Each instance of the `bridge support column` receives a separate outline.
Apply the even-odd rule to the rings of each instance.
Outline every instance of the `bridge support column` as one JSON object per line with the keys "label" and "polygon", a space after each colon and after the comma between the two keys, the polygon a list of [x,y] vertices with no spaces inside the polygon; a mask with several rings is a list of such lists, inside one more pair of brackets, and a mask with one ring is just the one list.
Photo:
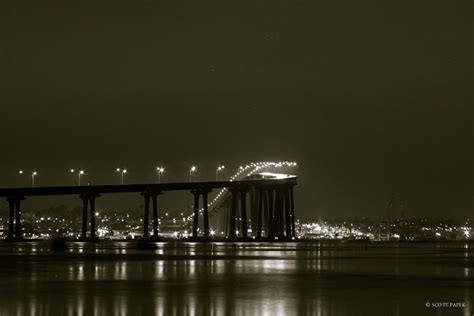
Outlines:
{"label": "bridge support column", "polygon": [[149,226],[149,213],[150,201],[151,193],[149,192],[143,192],[142,195],[144,198],[144,208],[143,227],[143,236],[142,238],[146,240],[149,236],[148,232]]}
{"label": "bridge support column", "polygon": [[275,229],[276,235],[278,238],[280,240],[284,238],[284,224],[283,219],[284,197],[284,193],[281,187],[277,187],[279,188],[276,188],[275,207]]}
{"label": "bridge support column", "polygon": [[99,198],[99,194],[90,194],[89,197],[89,199],[91,207],[91,239],[93,240],[97,238],[96,236],[95,217],[95,200],[98,196]]}
{"label": "bridge support column", "polygon": [[247,194],[247,190],[245,190],[245,189],[240,191],[240,195],[241,201],[240,205],[241,209],[241,223],[242,237],[245,239],[249,238],[248,237],[248,230],[247,211],[247,202],[246,198]]}
{"label": "bridge support column", "polygon": [[159,194],[160,196],[161,192],[152,192],[152,196],[151,194],[152,199],[153,217],[153,238],[156,240],[160,239],[158,233],[158,208],[157,204],[158,196]]}
{"label": "bridge support column", "polygon": [[[97,241],[96,234],[96,221],[95,223],[96,216],[95,203],[95,199],[101,195],[94,193],[85,193],[78,196],[81,198],[83,206],[82,217],[81,233],[80,240],[85,241]],[[87,235],[88,223],[90,227],[89,239]],[[88,221],[88,215],[89,211],[90,213],[89,224]],[[90,206],[90,211],[89,209]]]}
{"label": "bridge support column", "polygon": [[198,191],[192,191],[192,193],[194,196],[194,204],[193,223],[193,227],[192,236],[193,238],[197,238],[198,231],[199,211],[199,202],[200,192]]}
{"label": "bridge support column", "polygon": [[294,205],[294,187],[295,186],[291,185],[289,190],[290,198],[290,211],[291,223],[291,227],[292,237],[296,238],[295,218]]}
{"label": "bridge support column", "polygon": [[83,204],[82,223],[81,238],[82,240],[86,240],[87,236],[87,229],[88,225],[87,220],[88,214],[87,216],[88,210],[88,201],[89,199],[88,195],[84,194],[80,195],[80,197],[82,200]]}
{"label": "bridge support column", "polygon": [[203,212],[204,220],[203,218],[204,226],[204,237],[209,237],[210,234],[209,229],[209,225],[208,198],[208,192],[202,192],[203,198]]}
{"label": "bridge support column", "polygon": [[257,239],[261,239],[262,237],[262,229],[263,205],[264,191],[262,190],[258,190],[256,191],[257,205],[257,228],[256,237]]}
{"label": "bridge support column", "polygon": [[230,205],[227,205],[227,206],[224,211],[223,225],[224,229],[223,228],[224,233],[224,237],[230,236],[229,235],[229,231],[230,231],[229,227],[230,219],[229,221],[230,215]]}
{"label": "bridge support column", "polygon": [[237,212],[238,196],[237,198],[238,191],[234,189],[229,189],[232,195],[232,199],[231,204],[229,219],[229,227],[228,238],[231,239],[235,239],[236,237],[236,218]]}
{"label": "bridge support column", "polygon": [[204,239],[208,239],[210,235],[209,230],[209,221],[208,198],[208,194],[212,191],[208,189],[198,189],[190,191],[194,196],[194,204],[193,223],[193,227],[192,238],[195,239],[199,238],[198,234],[199,220],[199,208],[200,196],[203,196],[203,235]]}
{"label": "bridge support column", "polygon": [[7,200],[9,204],[9,213],[8,234],[6,238],[8,240],[13,240],[14,238],[14,226],[15,206],[15,198],[13,197],[8,197]]}
{"label": "bridge support column", "polygon": [[249,192],[249,203],[250,207],[249,222],[249,226],[252,233],[252,235],[256,236],[257,230],[257,224],[258,218],[257,220],[258,214],[258,190],[254,187],[252,187]]}
{"label": "bridge support column", "polygon": [[262,190],[261,191],[262,199],[263,203],[263,207],[262,212],[263,213],[262,224],[264,225],[263,229],[265,230],[265,237],[269,238],[269,232],[270,228],[269,223],[270,222],[269,217],[269,203],[268,190],[264,190],[266,189]]}
{"label": "bridge support column", "polygon": [[17,240],[21,240],[23,239],[21,223],[21,201],[25,199],[24,197],[16,197],[15,200],[15,239]]}
{"label": "bridge support column", "polygon": [[284,197],[284,204],[285,224],[285,234],[287,239],[291,239],[293,237],[292,232],[291,214],[290,197],[290,189],[291,188],[287,187],[284,192],[285,192]]}
{"label": "bridge support column", "polygon": [[268,213],[267,221],[268,229],[268,233],[267,237],[270,239],[274,239],[275,234],[274,221],[274,198],[275,194],[274,193],[274,189],[269,189],[268,192],[268,206],[267,215]]}
{"label": "bridge support column", "polygon": [[9,214],[8,231],[6,239],[8,241],[19,241],[23,240],[22,228],[21,223],[21,201],[26,199],[22,196],[11,196],[7,198],[9,205]]}

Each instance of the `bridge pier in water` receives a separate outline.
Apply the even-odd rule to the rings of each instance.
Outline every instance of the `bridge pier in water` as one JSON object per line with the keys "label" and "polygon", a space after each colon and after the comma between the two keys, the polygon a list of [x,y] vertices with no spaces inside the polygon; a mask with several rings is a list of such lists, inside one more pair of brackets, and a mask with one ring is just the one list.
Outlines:
{"label": "bridge pier in water", "polygon": [[249,188],[245,187],[240,188],[230,188],[229,191],[231,194],[231,203],[230,210],[228,218],[229,223],[228,226],[228,231],[226,237],[227,241],[250,241],[251,239],[248,235],[248,225],[247,202],[247,195],[249,192]]}
{"label": "bridge pier in water", "polygon": [[21,219],[21,201],[26,199],[22,196],[13,196],[6,198],[9,205],[9,214],[8,231],[6,239],[8,241],[20,241],[24,240],[22,232]]}
{"label": "bridge pier in water", "polygon": [[[209,219],[209,212],[208,195],[213,191],[210,189],[195,189],[191,191],[191,195],[192,193],[194,197],[193,212],[193,216],[192,237],[188,238],[188,240],[195,241],[205,241],[210,240],[211,234],[210,236]],[[201,194],[203,198],[202,216],[203,214],[203,232],[201,236],[198,235],[199,229],[199,220],[200,210],[199,206],[200,202],[200,198]]]}
{"label": "bridge pier in water", "polygon": [[[226,235],[226,240],[231,241],[292,241],[296,240],[296,236],[294,212],[293,185],[277,185],[269,187],[237,188],[228,189],[231,194],[231,201],[230,210],[227,218],[228,222],[226,225],[228,228]],[[251,231],[253,238],[249,236],[247,206],[247,195],[250,192],[251,201],[251,216],[252,220]]]}
{"label": "bridge pier in water", "polygon": [[[144,198],[144,208],[143,229],[143,233],[142,240],[162,241],[158,233],[158,196],[162,194],[160,191],[147,191],[140,193]],[[153,234],[150,239],[149,232],[149,224],[150,202],[150,198],[152,203],[153,225]]]}
{"label": "bridge pier in water", "polygon": [[[81,194],[80,197],[82,199],[83,205],[82,223],[81,236],[80,241],[96,241],[99,239],[96,235],[96,224],[95,220],[96,218],[95,199],[101,196],[97,193],[89,193],[85,194]],[[90,219],[89,217],[90,233],[88,237],[87,235],[88,221],[89,205],[90,207]]]}

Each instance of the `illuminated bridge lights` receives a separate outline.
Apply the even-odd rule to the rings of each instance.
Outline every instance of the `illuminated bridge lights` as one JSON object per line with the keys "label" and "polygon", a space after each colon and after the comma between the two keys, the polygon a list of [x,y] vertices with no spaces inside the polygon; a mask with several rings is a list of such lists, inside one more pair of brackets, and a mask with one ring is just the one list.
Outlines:
{"label": "illuminated bridge lights", "polygon": [[[230,177],[229,181],[231,182],[235,180],[241,180],[246,177],[249,177],[253,175],[258,174],[266,175],[273,178],[282,179],[291,176],[287,173],[282,174],[267,172],[258,172],[262,170],[266,171],[270,168],[280,168],[285,167],[289,168],[298,166],[297,162],[283,161],[279,162],[252,162],[249,164],[243,165],[238,167],[238,171]],[[210,203],[208,203],[208,207],[214,206],[227,191],[227,188],[221,189]],[[193,216],[192,214],[187,217],[189,221]],[[199,211],[203,211],[203,207]]]}

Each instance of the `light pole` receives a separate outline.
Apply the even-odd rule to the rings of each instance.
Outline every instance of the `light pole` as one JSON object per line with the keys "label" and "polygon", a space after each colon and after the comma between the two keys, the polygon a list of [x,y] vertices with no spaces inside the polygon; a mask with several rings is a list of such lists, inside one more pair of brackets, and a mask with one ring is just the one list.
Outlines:
{"label": "light pole", "polygon": [[78,185],[81,186],[81,176],[85,174],[84,170],[80,170],[78,173]]}
{"label": "light pole", "polygon": [[[82,177],[85,173],[85,171],[81,169],[82,170],[78,170],[77,175],[78,173],[78,185],[81,186],[81,179]],[[75,169],[70,169],[70,172],[73,176],[75,172]]]}
{"label": "light pole", "polygon": [[157,167],[156,170],[157,170],[158,178],[158,183],[161,183],[161,174],[166,170],[162,167]]}
{"label": "light pole", "polygon": [[219,172],[225,169],[225,166],[223,165],[219,166],[216,168],[216,181],[218,181],[218,178]]}
{"label": "light pole", "polygon": [[35,187],[35,177],[39,174],[35,171],[33,171],[32,174],[32,187]]}
{"label": "light pole", "polygon": [[189,182],[192,182],[192,175],[196,170],[196,166],[192,166],[189,171]]}
{"label": "light pole", "polygon": [[124,176],[127,172],[127,169],[123,169],[117,168],[116,171],[121,174],[121,183],[123,186],[124,182]]}
{"label": "light pole", "polygon": [[[24,179],[22,177],[24,173],[24,171],[23,170],[19,170],[19,172],[18,173],[21,178],[22,179]],[[22,181],[24,180],[20,180]]]}
{"label": "light pole", "polygon": [[121,183],[123,186],[124,182],[124,176],[127,172],[127,169],[117,169],[119,173],[120,171],[121,175]]}
{"label": "light pole", "polygon": [[71,176],[72,174],[74,177],[75,169],[70,169]]}

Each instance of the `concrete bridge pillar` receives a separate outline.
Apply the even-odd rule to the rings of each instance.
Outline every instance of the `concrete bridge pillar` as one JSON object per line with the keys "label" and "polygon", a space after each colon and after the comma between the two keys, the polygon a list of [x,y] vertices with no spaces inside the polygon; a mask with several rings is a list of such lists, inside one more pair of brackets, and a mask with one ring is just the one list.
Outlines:
{"label": "concrete bridge pillar", "polygon": [[294,185],[290,185],[289,192],[289,205],[290,211],[291,231],[291,236],[296,239],[295,217],[294,199]]}
{"label": "concrete bridge pillar", "polygon": [[80,197],[82,199],[83,205],[82,222],[81,239],[85,240],[87,237],[87,229],[88,225],[87,220],[88,214],[88,200],[89,198],[87,194],[81,194]]}
{"label": "concrete bridge pillar", "polygon": [[162,192],[146,191],[141,193],[144,198],[144,206],[143,229],[143,234],[142,239],[149,239],[149,229],[150,207],[150,199],[151,201],[153,217],[152,219],[153,229],[153,239],[156,241],[160,239],[158,233],[158,197]]}
{"label": "concrete bridge pillar", "polygon": [[143,239],[148,239],[149,217],[149,210],[151,194],[150,192],[144,192],[140,194],[144,197],[144,208],[143,227]]}
{"label": "concrete bridge pillar", "polygon": [[198,231],[199,211],[199,206],[200,192],[198,191],[192,191],[192,193],[194,196],[194,203],[193,220],[193,224],[192,237],[195,238],[198,236]]}
{"label": "concrete bridge pillar", "polygon": [[194,196],[194,202],[193,221],[193,225],[192,238],[198,238],[199,216],[199,208],[200,196],[203,195],[203,224],[204,228],[203,235],[206,238],[210,236],[209,229],[209,223],[208,200],[208,194],[212,191],[209,189],[200,189],[196,190],[192,190],[191,192]]}
{"label": "concrete bridge pillar", "polygon": [[247,191],[246,189],[242,189],[241,191],[240,189],[240,199],[241,203],[240,204],[241,224],[242,236],[244,239],[248,238],[248,230],[247,209],[247,201],[246,199],[247,195]]}
{"label": "concrete bridge pillar", "polygon": [[275,202],[275,213],[274,217],[275,231],[276,235],[278,238],[280,240],[284,238],[284,219],[283,215],[284,207],[284,192],[282,187],[277,187],[275,191],[276,191]]}
{"label": "concrete bridge pillar", "polygon": [[158,230],[158,203],[157,205],[158,196],[162,193],[160,192],[152,192],[151,196],[152,200],[153,216],[153,237],[156,241],[157,240],[159,239]]}
{"label": "concrete bridge pillar", "polygon": [[290,188],[286,187],[284,191],[284,205],[285,225],[285,235],[286,237],[291,239],[293,237],[292,230],[291,216],[290,195]]}
{"label": "concrete bridge pillar", "polygon": [[88,209],[90,206],[90,217],[89,221],[90,227],[90,233],[89,238],[93,241],[97,239],[96,234],[96,224],[95,220],[96,218],[95,199],[101,195],[94,193],[87,193],[85,194],[81,194],[80,197],[83,202],[83,213],[81,235],[81,240],[86,241],[87,239],[88,215],[89,211]]}
{"label": "concrete bridge pillar", "polygon": [[[263,189],[259,192],[261,193],[262,205],[262,228],[265,232],[265,237],[269,237],[269,231],[270,227],[269,222],[269,195],[268,190],[264,189]],[[263,233],[262,231],[262,235],[263,237]]]}
{"label": "concrete bridge pillar", "polygon": [[208,192],[204,191],[202,192],[203,198],[203,212],[204,220],[203,218],[204,230],[204,237],[209,237],[210,234],[209,229],[209,221],[208,202]]}
{"label": "concrete bridge pillar", "polygon": [[257,226],[258,218],[258,198],[259,194],[258,190],[254,187],[252,187],[249,191],[249,204],[250,208],[249,221],[249,226],[252,232],[252,234],[256,236],[258,228]]}
{"label": "concrete bridge pillar", "polygon": [[90,222],[90,236],[92,240],[95,240],[97,238],[96,235],[96,213],[95,202],[96,198],[100,196],[99,194],[91,194],[89,195],[90,209],[90,217],[91,215]]}
{"label": "concrete bridge pillar", "polygon": [[21,201],[24,200],[24,197],[17,197],[15,201],[15,223],[16,227],[15,228],[15,239],[17,240],[21,240],[23,239],[21,223]]}
{"label": "concrete bridge pillar", "polygon": [[13,241],[13,240],[18,241],[23,240],[22,228],[21,223],[21,201],[26,199],[22,196],[13,196],[7,198],[9,205],[9,219],[7,239]]}
{"label": "concrete bridge pillar", "polygon": [[7,200],[9,204],[9,220],[7,240],[13,240],[14,238],[14,221],[15,203],[15,199],[12,197],[8,197]]}
{"label": "concrete bridge pillar", "polygon": [[263,190],[257,190],[256,193],[257,205],[256,210],[257,214],[256,218],[257,222],[256,229],[256,238],[261,240],[262,236],[262,230],[263,210],[263,204],[265,195],[265,191]]}
{"label": "concrete bridge pillar", "polygon": [[229,192],[231,192],[231,205],[229,217],[229,227],[228,238],[231,239],[236,238],[236,220],[237,214],[238,194],[238,190],[230,187]]}
{"label": "concrete bridge pillar", "polygon": [[268,216],[267,217],[267,227],[268,225],[267,236],[268,238],[273,239],[275,235],[274,218],[274,199],[275,193],[273,188],[269,189],[268,189],[267,193],[268,201],[267,209],[266,211]]}

